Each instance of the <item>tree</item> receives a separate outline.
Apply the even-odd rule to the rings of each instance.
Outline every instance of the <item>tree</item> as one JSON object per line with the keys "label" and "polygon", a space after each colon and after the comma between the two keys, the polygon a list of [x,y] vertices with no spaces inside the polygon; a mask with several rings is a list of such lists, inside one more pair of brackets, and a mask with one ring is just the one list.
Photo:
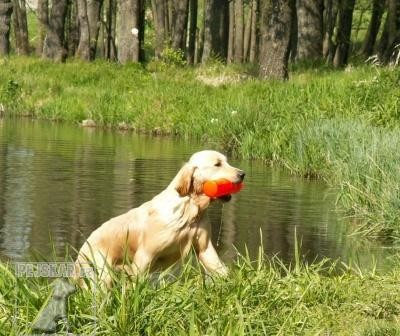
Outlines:
{"label": "tree", "polygon": [[393,59],[400,50],[400,0],[388,0],[387,3],[388,8],[386,21],[385,26],[386,30],[385,34],[386,42],[382,47],[381,56],[384,62],[388,62]]}
{"label": "tree", "polygon": [[117,53],[115,39],[116,33],[115,35],[116,27],[116,14],[117,10],[116,0],[106,0],[105,7],[105,12],[106,20],[105,24],[106,30],[105,55],[108,60],[115,60],[117,56]]}
{"label": "tree", "polygon": [[202,57],[202,62],[204,63],[211,57],[217,57],[225,60],[227,56],[228,40],[228,28],[229,7],[228,0],[207,0],[205,4],[204,27],[204,43]]}
{"label": "tree", "polygon": [[97,47],[100,25],[100,18],[103,2],[103,0],[87,0],[87,14],[89,27],[90,43],[90,58],[95,60]]}
{"label": "tree", "polygon": [[118,42],[119,42],[118,49],[118,61],[122,63],[133,62],[138,62],[139,60],[140,47],[139,38],[139,32],[140,22],[139,17],[141,5],[139,0],[120,0],[119,11],[119,15],[120,19],[118,35],[119,35]]}
{"label": "tree", "polygon": [[26,5],[25,0],[13,0],[13,28],[14,32],[15,40],[16,51],[18,55],[29,55],[29,50],[28,27],[27,20]]}
{"label": "tree", "polygon": [[87,12],[87,0],[77,0],[77,6],[79,25],[79,42],[78,47],[76,53],[77,57],[83,60],[89,61],[91,57],[90,56],[90,37],[89,22]]}
{"label": "tree", "polygon": [[249,61],[252,63],[256,61],[256,59],[258,51],[258,28],[258,0],[252,0],[251,5],[251,31],[250,36],[249,57]]}
{"label": "tree", "polygon": [[66,56],[66,51],[63,44],[64,42],[64,31],[68,5],[68,0],[59,0],[52,2],[51,12],[48,26],[44,43],[43,52],[43,57],[57,61],[64,61]]}
{"label": "tree", "polygon": [[197,14],[198,0],[190,0],[189,3],[189,35],[188,48],[187,55],[188,63],[190,64],[194,64],[195,62],[196,46],[196,42],[197,20]]}
{"label": "tree", "polygon": [[0,0],[0,56],[5,56],[9,54],[10,50],[10,42],[9,38],[10,34],[10,25],[12,10],[13,6],[10,0]]}
{"label": "tree", "polygon": [[36,48],[36,54],[40,56],[41,54],[42,56],[43,49],[43,45],[45,37],[48,24],[48,0],[38,0],[37,5],[37,11],[36,9],[38,21],[38,40]]}
{"label": "tree", "polygon": [[335,55],[333,61],[333,65],[336,67],[341,67],[347,64],[349,53],[351,38],[351,31],[353,15],[355,0],[341,0],[339,6],[339,19],[337,29],[336,48]]}
{"label": "tree", "polygon": [[164,0],[151,0],[155,31],[155,36],[156,34],[155,43],[155,54],[156,58],[160,58],[164,49],[165,44],[167,36],[168,24],[166,24],[166,18],[168,9]]}
{"label": "tree", "polygon": [[185,43],[186,29],[188,21],[188,0],[175,0],[174,5],[173,18],[172,41],[172,48],[176,49],[185,50]]}
{"label": "tree", "polygon": [[373,0],[372,8],[372,12],[371,19],[369,24],[367,33],[364,40],[362,48],[362,53],[368,57],[372,55],[376,41],[377,37],[381,24],[382,17],[384,10],[384,2],[381,0]]}
{"label": "tree", "polygon": [[282,80],[288,78],[288,60],[289,58],[292,14],[290,0],[261,0],[261,41],[260,66],[260,76],[265,79],[277,79]]}
{"label": "tree", "polygon": [[297,5],[298,38],[297,49],[297,59],[316,60],[322,58],[323,30],[323,0],[298,0]]}
{"label": "tree", "polygon": [[234,0],[234,8],[235,14],[234,19],[234,34],[233,61],[236,63],[243,63],[244,41],[244,19],[243,0]]}
{"label": "tree", "polygon": [[333,42],[334,29],[337,16],[338,9],[338,5],[336,0],[325,0],[324,8],[325,6],[324,15],[324,32],[323,45],[323,49],[322,53],[324,58],[326,58],[329,63],[333,62],[333,59],[335,51],[335,46]]}

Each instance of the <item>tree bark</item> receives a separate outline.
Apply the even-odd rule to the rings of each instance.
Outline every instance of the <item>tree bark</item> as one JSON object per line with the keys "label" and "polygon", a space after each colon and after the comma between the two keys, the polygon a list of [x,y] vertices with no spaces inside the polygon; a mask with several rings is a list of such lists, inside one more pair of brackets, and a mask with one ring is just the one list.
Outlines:
{"label": "tree bark", "polygon": [[366,36],[365,37],[362,48],[362,52],[367,58],[373,54],[374,48],[381,24],[382,17],[384,9],[384,2],[381,0],[373,0],[373,5],[371,18]]}
{"label": "tree bark", "polygon": [[116,4],[116,0],[106,0],[106,10],[105,8],[106,14],[106,49],[105,53],[108,60],[115,60],[116,58],[117,50],[116,52],[115,36],[116,14],[117,5]]}
{"label": "tree bark", "polygon": [[234,4],[233,0],[232,0],[230,1],[229,2],[229,23],[228,40],[228,44],[227,63],[229,64],[233,62],[234,41],[234,25],[235,21],[234,19],[235,15]]}
{"label": "tree bark", "polygon": [[244,17],[243,4],[243,0],[234,0],[235,19],[234,22],[235,27],[234,30],[234,46],[233,61],[236,63],[242,63],[243,61],[243,46],[244,24]]}
{"label": "tree bark", "polygon": [[152,8],[155,27],[155,36],[156,34],[155,43],[155,56],[157,59],[161,58],[162,53],[164,49],[166,37],[165,23],[165,19],[167,8],[164,0],[152,0]]}
{"label": "tree bark", "polygon": [[87,15],[89,28],[90,44],[90,58],[95,60],[98,41],[100,25],[101,12],[103,3],[103,0],[87,0]]}
{"label": "tree bark", "polygon": [[76,56],[82,60],[88,61],[91,59],[90,54],[90,37],[89,22],[87,12],[87,6],[88,0],[77,0],[77,5],[79,25],[79,42],[78,47],[76,52]]}
{"label": "tree bark", "polygon": [[11,17],[13,6],[10,0],[0,0],[0,56],[7,56],[10,51],[10,29]]}
{"label": "tree bark", "polygon": [[174,4],[174,15],[173,26],[172,33],[173,31],[172,40],[172,48],[177,49],[185,50],[185,33],[187,25],[188,13],[188,0],[176,0]]}
{"label": "tree bark", "polygon": [[395,58],[398,52],[400,52],[400,0],[388,0],[387,25],[387,41],[386,48],[383,53],[383,59],[386,63],[390,61]]}
{"label": "tree bark", "polygon": [[118,61],[124,64],[128,62],[139,62],[139,53],[140,49],[139,40],[139,28],[140,0],[120,0],[119,12],[120,22],[119,21],[118,56]]}
{"label": "tree bark", "polygon": [[333,41],[334,30],[337,16],[338,9],[337,0],[325,0],[325,6],[324,19],[325,25],[324,29],[323,50],[323,57],[327,59],[328,63],[333,62],[334,53],[335,51],[335,47]]}
{"label": "tree bark", "polygon": [[65,29],[64,45],[66,49],[68,57],[74,57],[78,48],[79,42],[79,29],[78,6],[77,1],[72,1],[67,9],[67,13],[65,22],[65,26],[64,31]]}
{"label": "tree bark", "polygon": [[261,24],[262,44],[260,58],[260,76],[265,79],[272,79],[283,80],[288,78],[288,61],[289,57],[292,14],[290,0],[262,0],[262,11]]}
{"label": "tree bark", "polygon": [[207,0],[205,5],[204,26],[204,44],[202,58],[202,62],[204,63],[211,57],[216,57],[225,60],[227,56],[228,38],[228,19],[229,15],[228,8],[228,0]]}
{"label": "tree bark", "polygon": [[188,58],[188,63],[193,65],[195,62],[196,39],[197,23],[197,18],[198,0],[190,0],[189,3],[189,32],[188,51],[188,55],[187,60]]}
{"label": "tree bark", "polygon": [[252,6],[251,10],[252,14],[251,31],[250,46],[249,57],[249,61],[253,64],[256,60],[257,55],[258,37],[258,0],[252,0]]}
{"label": "tree bark", "polygon": [[13,0],[13,4],[14,8],[13,13],[13,24],[15,40],[16,52],[19,55],[29,55],[29,45],[28,32],[27,17],[25,0]]}
{"label": "tree bark", "polygon": [[323,0],[298,0],[297,11],[298,32],[297,55],[297,59],[302,60],[316,60],[322,58],[323,30]]}
{"label": "tree bark", "polygon": [[38,40],[36,48],[36,54],[40,56],[41,56],[43,51],[43,45],[45,37],[48,24],[48,0],[38,0],[37,6],[38,28]]}
{"label": "tree bark", "polygon": [[249,53],[251,36],[252,15],[251,3],[250,1],[249,6],[249,7],[247,11],[247,16],[245,20],[244,36],[243,51],[243,60],[244,62],[248,61],[249,57]]}
{"label": "tree bark", "polygon": [[53,2],[51,10],[50,18],[48,27],[44,43],[43,52],[43,57],[57,61],[64,61],[66,56],[66,51],[63,45],[64,41],[64,33],[66,14],[67,14],[68,0],[58,0]]}
{"label": "tree bark", "polygon": [[337,30],[337,43],[335,55],[333,61],[333,65],[336,67],[341,67],[347,64],[349,53],[351,38],[351,32],[353,13],[355,2],[355,0],[341,0],[340,4],[339,13],[339,20]]}

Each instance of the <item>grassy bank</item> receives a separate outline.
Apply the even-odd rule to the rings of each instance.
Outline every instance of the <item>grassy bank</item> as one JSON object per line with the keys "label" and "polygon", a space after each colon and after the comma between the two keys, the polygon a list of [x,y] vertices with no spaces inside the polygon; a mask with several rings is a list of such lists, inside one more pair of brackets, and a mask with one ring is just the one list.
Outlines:
{"label": "grassy bank", "polygon": [[[400,301],[399,297],[400,269],[394,269],[389,274],[381,275],[347,269],[339,275],[332,273],[333,268],[328,261],[310,266],[298,263],[291,268],[286,268],[276,260],[262,261],[252,264],[244,258],[233,265],[231,276],[226,279],[213,279],[206,277],[196,268],[187,265],[179,278],[153,282],[145,280],[137,280],[134,284],[124,277],[120,277],[118,282],[111,291],[104,293],[79,290],[69,298],[68,319],[71,333],[86,335],[243,335],[383,335],[400,335]],[[4,335],[20,335],[29,333],[31,324],[51,291],[48,281],[42,278],[18,278],[11,267],[0,263],[0,329]]]}
{"label": "grassy bank", "polygon": [[98,125],[112,126],[127,125],[135,130],[157,133],[170,133],[185,137],[199,138],[209,145],[227,150],[240,157],[264,160],[269,163],[281,165],[298,174],[323,178],[337,191],[339,209],[344,210],[344,215],[357,218],[359,231],[367,235],[400,238],[400,131],[399,127],[400,109],[400,70],[362,66],[339,72],[327,69],[303,71],[295,70],[289,83],[263,82],[252,78],[244,69],[226,68],[219,65],[211,65],[207,68],[185,69],[166,67],[162,64],[149,64],[146,69],[140,66],[122,66],[102,62],[89,64],[74,63],[52,64],[37,60],[16,58],[0,61],[0,100],[7,114],[29,115],[46,119],[78,122],[85,119],[94,119]]}

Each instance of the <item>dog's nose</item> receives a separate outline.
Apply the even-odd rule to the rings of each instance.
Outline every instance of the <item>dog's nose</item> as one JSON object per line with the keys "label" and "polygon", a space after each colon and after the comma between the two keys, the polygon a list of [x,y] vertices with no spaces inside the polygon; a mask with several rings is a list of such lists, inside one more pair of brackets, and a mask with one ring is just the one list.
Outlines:
{"label": "dog's nose", "polygon": [[244,171],[240,170],[239,170],[237,174],[240,179],[243,180],[246,174]]}

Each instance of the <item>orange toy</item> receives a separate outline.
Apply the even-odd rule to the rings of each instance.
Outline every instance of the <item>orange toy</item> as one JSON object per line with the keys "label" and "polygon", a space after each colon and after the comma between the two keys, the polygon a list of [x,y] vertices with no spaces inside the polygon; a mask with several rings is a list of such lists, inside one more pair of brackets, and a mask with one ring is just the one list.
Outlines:
{"label": "orange toy", "polygon": [[228,180],[224,179],[217,179],[219,180],[208,181],[203,184],[203,192],[208,196],[212,198],[220,197],[223,196],[228,195],[239,192],[242,188],[243,187],[243,183],[234,183]]}

